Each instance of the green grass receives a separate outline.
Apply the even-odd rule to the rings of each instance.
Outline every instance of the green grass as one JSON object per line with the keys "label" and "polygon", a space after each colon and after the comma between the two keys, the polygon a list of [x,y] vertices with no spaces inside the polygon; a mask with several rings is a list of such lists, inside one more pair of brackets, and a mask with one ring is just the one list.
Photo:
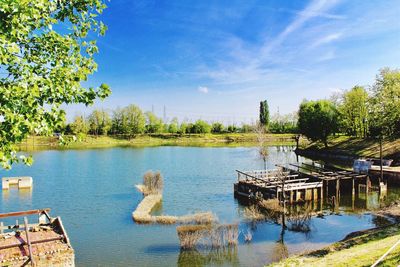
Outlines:
{"label": "green grass", "polygon": [[[400,239],[400,229],[398,225],[358,232],[354,237],[349,237],[326,248],[301,255],[291,257],[278,263],[274,263],[269,266],[282,266],[370,266],[384,254],[393,245]],[[379,266],[397,266],[400,262],[400,246],[397,246]]]}
{"label": "green grass", "polygon": [[[365,139],[346,136],[338,136],[336,137],[330,137],[328,144],[328,148],[325,148],[321,142],[302,142],[301,148],[307,151],[317,151],[329,153],[334,154],[354,156],[365,157],[379,157],[379,141],[372,139]],[[395,140],[385,140],[383,143],[383,156],[389,158],[400,159],[400,138]]]}
{"label": "green grass", "polygon": [[[177,135],[169,134],[147,135],[139,135],[130,139],[124,137],[114,136],[86,136],[75,142],[71,142],[67,145],[60,145],[58,139],[55,137],[44,137],[42,136],[30,137],[19,144],[19,149],[25,151],[43,150],[52,149],[80,149],[97,148],[120,147],[136,147],[159,146],[202,146],[207,147],[230,146],[253,146],[257,145],[257,139],[255,134],[251,133],[230,133],[228,134],[205,134]],[[268,134],[268,145],[294,145],[293,134]]]}

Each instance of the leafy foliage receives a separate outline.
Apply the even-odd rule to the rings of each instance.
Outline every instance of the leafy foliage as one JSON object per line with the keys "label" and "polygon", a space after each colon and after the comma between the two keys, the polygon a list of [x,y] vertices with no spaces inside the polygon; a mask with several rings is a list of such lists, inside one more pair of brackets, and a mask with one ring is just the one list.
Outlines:
{"label": "leafy foliage", "polygon": [[400,70],[391,70],[386,68],[381,70],[380,74],[376,78],[375,84],[373,85],[372,90],[373,95],[370,100],[371,104],[371,133],[373,136],[400,137]]}
{"label": "leafy foliage", "polygon": [[270,118],[269,117],[269,108],[267,100],[265,100],[260,102],[260,112],[259,117],[260,123],[266,127],[270,126],[269,125]]}
{"label": "leafy foliage", "polygon": [[365,137],[367,133],[368,113],[368,93],[363,87],[359,86],[354,86],[351,90],[344,92],[343,97],[343,103],[339,106],[340,116],[340,121],[343,131],[349,134],[354,136]]}
{"label": "leafy foliage", "polygon": [[157,117],[153,112],[147,112],[145,113],[146,119],[145,133],[161,133],[163,130],[164,123],[163,123],[162,119]]}
{"label": "leafy foliage", "polygon": [[314,141],[320,140],[324,142],[325,146],[327,146],[327,139],[329,136],[337,131],[338,113],[337,109],[331,101],[327,100],[319,100],[317,101],[305,101],[300,105],[299,114],[298,127],[300,132],[309,138]]}
{"label": "leafy foliage", "polygon": [[106,98],[110,93],[110,88],[103,84],[96,88],[84,88],[81,83],[98,69],[93,57],[98,51],[95,41],[87,38],[90,31],[103,35],[107,27],[96,19],[106,6],[99,0],[54,1],[42,0],[29,1],[2,0],[0,4],[0,66],[1,70],[0,85],[0,163],[3,168],[10,168],[12,163],[22,160],[28,164],[32,162],[31,158],[17,157],[15,150],[15,143],[20,142],[31,133],[38,134],[51,134],[54,128],[62,124],[66,113],[61,108],[61,104],[80,103],[90,106],[96,98]]}
{"label": "leafy foliage", "polygon": [[111,128],[112,124],[111,119],[109,115],[106,111],[102,110],[94,110],[89,116],[88,121],[89,125],[90,133],[96,135],[107,135],[107,134]]}

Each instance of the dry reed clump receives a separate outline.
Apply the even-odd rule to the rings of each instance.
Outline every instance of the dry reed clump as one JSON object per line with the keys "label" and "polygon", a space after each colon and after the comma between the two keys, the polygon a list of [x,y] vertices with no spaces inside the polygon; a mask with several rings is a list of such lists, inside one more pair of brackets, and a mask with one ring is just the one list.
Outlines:
{"label": "dry reed clump", "polygon": [[163,178],[160,172],[159,171],[155,172],[154,173],[151,169],[144,174],[143,179],[143,185],[136,185],[139,191],[146,195],[155,194],[161,194],[163,189]]}
{"label": "dry reed clump", "polygon": [[192,249],[198,245],[201,240],[203,245],[212,247],[213,248],[218,248],[222,247],[227,246],[237,245],[238,241],[238,224],[232,224],[212,225],[208,224],[206,225],[186,225],[177,227],[177,231],[180,242],[181,248],[186,249]]}
{"label": "dry reed clump", "polygon": [[201,224],[209,224],[217,222],[218,219],[217,218],[213,213],[209,212],[205,212],[201,213],[197,213],[189,215],[186,215],[178,217],[178,222],[181,223],[190,224],[188,223]]}
{"label": "dry reed clump", "polygon": [[214,214],[210,212],[198,213],[190,215],[180,216],[171,216],[167,215],[153,216],[152,217],[151,212],[162,200],[162,195],[158,194],[152,194],[144,197],[144,199],[139,204],[136,209],[132,214],[134,220],[139,223],[152,223],[169,224],[182,223],[205,224],[210,224],[217,221],[217,219]]}
{"label": "dry reed clump", "polygon": [[162,201],[162,196],[158,194],[156,195],[149,195],[144,198],[139,204],[136,209],[132,214],[133,219],[137,222],[142,223],[149,223],[154,222],[154,218],[150,215],[151,211],[156,205]]}
{"label": "dry reed clump", "polygon": [[195,247],[199,242],[202,239],[209,233],[211,229],[211,225],[184,225],[176,227],[177,231],[177,232],[180,243],[181,248],[186,249],[190,249]]}

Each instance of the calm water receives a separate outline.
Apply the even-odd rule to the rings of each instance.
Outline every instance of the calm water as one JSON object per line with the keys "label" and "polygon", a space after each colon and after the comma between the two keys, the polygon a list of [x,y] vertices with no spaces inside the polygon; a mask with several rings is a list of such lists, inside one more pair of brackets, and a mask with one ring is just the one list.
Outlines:
{"label": "calm water", "polygon": [[[255,148],[206,148],[184,147],[153,147],[151,148],[119,148],[88,150],[46,151],[34,153],[35,163],[32,167],[17,166],[11,171],[3,171],[1,176],[28,175],[34,178],[34,187],[31,191],[23,192],[13,189],[9,193],[3,192],[0,199],[0,211],[5,212],[50,207],[52,216],[61,216],[75,250],[77,266],[247,266],[260,266],[276,259],[282,250],[292,253],[321,247],[341,239],[350,232],[375,226],[379,221],[371,215],[350,214],[346,212],[321,218],[313,218],[311,224],[312,230],[308,234],[285,231],[283,242],[276,242],[281,239],[281,227],[273,223],[265,222],[257,224],[246,222],[242,214],[243,207],[233,198],[233,184],[236,179],[235,169],[245,170],[262,168],[263,164],[258,158]],[[164,176],[164,196],[162,209],[157,212],[172,215],[181,215],[198,211],[212,211],[217,215],[220,221],[225,223],[238,222],[242,232],[252,231],[253,239],[252,244],[245,244],[241,234],[238,248],[229,250],[180,252],[175,226],[137,225],[131,220],[131,213],[142,199],[142,195],[135,190],[134,185],[141,183],[142,175],[149,169],[160,170]],[[269,158],[270,167],[277,163],[295,162],[297,158],[290,147],[271,147]],[[373,197],[369,201],[373,204],[377,201]]]}

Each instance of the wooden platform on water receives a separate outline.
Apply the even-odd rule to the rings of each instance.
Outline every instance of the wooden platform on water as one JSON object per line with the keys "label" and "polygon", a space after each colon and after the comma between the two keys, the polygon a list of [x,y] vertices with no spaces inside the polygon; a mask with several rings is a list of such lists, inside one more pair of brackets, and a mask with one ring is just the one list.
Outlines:
{"label": "wooden platform on water", "polygon": [[288,166],[276,165],[281,170],[269,170],[241,171],[237,170],[238,178],[237,183],[234,184],[234,188],[235,196],[253,199],[275,199],[292,203],[321,200],[329,197],[329,188],[335,187],[331,191],[331,195],[334,195],[338,200],[340,196],[340,185],[342,180],[348,180],[352,182],[351,190],[354,195],[357,184],[365,183],[368,189],[369,177],[365,174],[361,174],[346,170],[334,169],[329,169],[314,163],[312,164],[300,163],[302,164],[289,164]]}
{"label": "wooden platform on water", "polygon": [[[65,230],[60,217],[53,218],[48,215],[49,209],[33,210],[19,212],[1,213],[0,216],[0,266],[67,266],[71,267],[74,266],[74,253],[67,234]],[[28,216],[34,216],[38,215],[38,222],[32,223],[28,222]],[[15,223],[6,225],[4,221],[10,222],[11,217],[13,221],[16,217]],[[23,220],[19,219],[23,216]]]}

